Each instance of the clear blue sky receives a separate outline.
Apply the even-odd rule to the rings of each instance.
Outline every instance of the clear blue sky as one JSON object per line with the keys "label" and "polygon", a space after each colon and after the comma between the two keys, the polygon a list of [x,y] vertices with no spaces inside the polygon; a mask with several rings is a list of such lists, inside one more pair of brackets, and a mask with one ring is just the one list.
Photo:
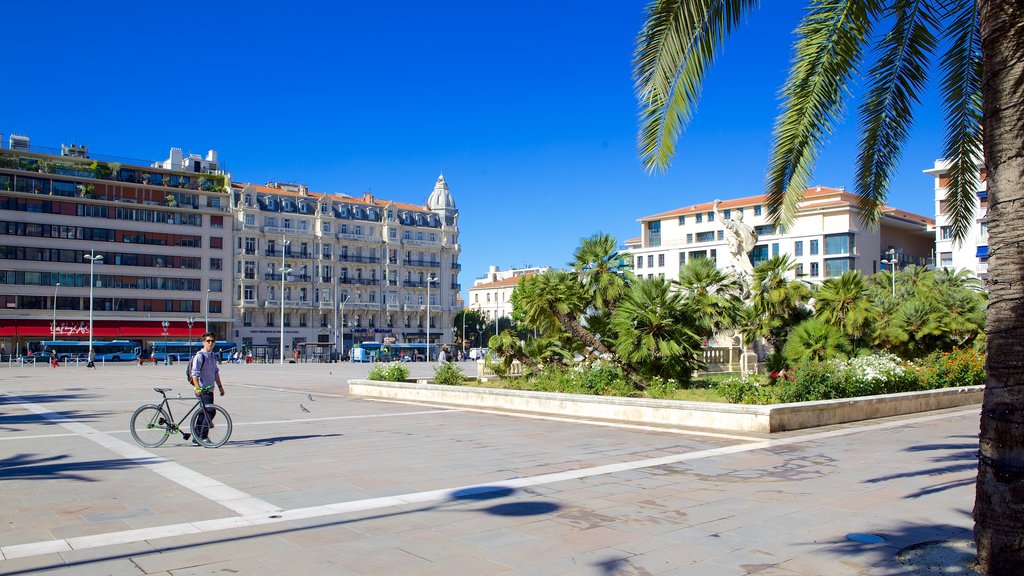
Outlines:
{"label": "clear blue sky", "polygon": [[[788,68],[792,36],[805,2],[768,0],[730,41],[707,81],[697,116],[684,135],[672,168],[666,175],[648,176],[638,163],[635,143],[637,110],[631,76],[631,56],[646,4],[642,0],[486,2],[468,1],[400,2],[210,2],[206,3],[98,2],[11,3],[4,8],[6,42],[11,48],[0,132],[27,134],[37,146],[86,143],[93,153],[162,160],[171,146],[200,154],[213,147],[236,181],[305,183],[314,191],[354,194],[370,191],[381,198],[424,204],[442,170],[461,213],[463,288],[489,266],[564,265],[581,238],[602,230],[622,240],[640,235],[637,218],[694,203],[761,193],[778,92]],[[932,181],[922,173],[941,153],[942,127],[935,98],[925,101],[890,194],[890,205],[933,217]],[[856,141],[855,113],[851,113],[820,158],[812,183],[852,188]]]}

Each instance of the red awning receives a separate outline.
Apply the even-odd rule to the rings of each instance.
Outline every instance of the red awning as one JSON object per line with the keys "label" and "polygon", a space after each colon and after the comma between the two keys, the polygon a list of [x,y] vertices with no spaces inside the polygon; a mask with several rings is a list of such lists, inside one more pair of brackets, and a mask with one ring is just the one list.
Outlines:
{"label": "red awning", "polygon": [[[186,322],[172,322],[165,333],[161,321],[125,321],[93,320],[93,337],[109,339],[141,339],[174,338],[187,339],[190,335],[195,339],[204,332],[204,323],[194,323],[190,331]],[[50,339],[55,333],[50,321],[33,319],[0,319],[0,336],[28,338]],[[89,339],[89,324],[87,320],[58,320],[56,328],[56,339],[74,340]]]}

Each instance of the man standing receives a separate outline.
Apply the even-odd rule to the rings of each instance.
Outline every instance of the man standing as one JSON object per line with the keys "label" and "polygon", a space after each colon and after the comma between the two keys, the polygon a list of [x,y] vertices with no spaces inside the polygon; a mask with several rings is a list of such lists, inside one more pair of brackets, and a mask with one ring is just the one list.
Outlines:
{"label": "man standing", "polygon": [[[212,333],[205,333],[201,338],[203,345],[203,349],[197,352],[191,360],[190,369],[191,378],[196,396],[202,399],[203,406],[213,404],[214,399],[213,388],[216,384],[222,397],[225,392],[220,377],[216,356],[213,351],[216,340]],[[210,420],[198,419],[197,429],[192,430],[193,437],[192,442],[198,445],[197,437],[206,439],[210,428],[214,427],[213,419],[216,414],[213,410],[207,412]]]}
{"label": "man standing", "polygon": [[88,353],[88,357],[87,368],[91,368],[96,369],[95,362],[95,353],[94,349],[90,348]]}

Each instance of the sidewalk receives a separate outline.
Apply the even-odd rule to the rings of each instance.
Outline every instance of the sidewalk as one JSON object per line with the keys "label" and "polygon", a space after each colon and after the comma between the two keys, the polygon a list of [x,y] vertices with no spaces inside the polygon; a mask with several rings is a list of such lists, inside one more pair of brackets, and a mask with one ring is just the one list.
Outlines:
{"label": "sidewalk", "polygon": [[[770,436],[706,434],[682,430],[645,430],[524,416],[347,398],[345,380],[366,375],[367,365],[222,366],[227,393],[222,402],[236,422],[231,442],[217,450],[194,448],[175,437],[156,450],[136,447],[126,429],[135,407],[158,399],[151,386],[165,386],[189,395],[176,367],[109,366],[97,371],[0,369],[0,496],[5,505],[0,513],[0,574],[108,574],[573,575],[886,575],[915,573],[898,560],[900,550],[924,542],[971,538],[978,407]],[[863,543],[847,538],[853,533],[881,537],[881,543]]]}

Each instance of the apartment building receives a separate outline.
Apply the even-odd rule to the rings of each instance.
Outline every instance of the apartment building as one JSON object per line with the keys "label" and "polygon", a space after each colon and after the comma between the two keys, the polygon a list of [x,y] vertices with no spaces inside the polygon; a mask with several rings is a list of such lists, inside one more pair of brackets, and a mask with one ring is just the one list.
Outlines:
{"label": "apartment building", "polygon": [[935,161],[933,167],[923,172],[933,177],[936,221],[935,237],[936,253],[936,266],[949,269],[965,269],[981,279],[986,278],[988,265],[988,237],[987,218],[988,196],[984,169],[982,170],[974,205],[971,229],[963,242],[954,241],[945,199],[948,191],[950,161],[940,159]]}
{"label": "apartment building", "polygon": [[[836,277],[849,270],[858,270],[865,274],[873,274],[881,269],[883,261],[895,260],[899,269],[911,264],[928,265],[933,254],[935,222],[930,218],[889,207],[884,208],[879,227],[868,228],[860,221],[856,197],[843,189],[818,186],[805,190],[796,219],[788,229],[782,230],[768,222],[765,195],[723,200],[718,208],[720,218],[742,219],[757,234],[757,242],[749,257],[754,267],[773,256],[789,254],[797,264],[796,274],[807,281],[820,282],[829,277]],[[625,241],[627,250],[633,255],[634,273],[642,277],[676,278],[682,265],[695,258],[708,258],[717,262],[719,268],[729,268],[734,265],[726,240],[725,230],[721,222],[716,221],[713,201],[639,218],[642,236]]]}
{"label": "apartment building", "polygon": [[534,274],[541,274],[550,271],[551,267],[532,267],[514,268],[503,271],[496,266],[490,266],[487,274],[476,279],[472,287],[468,289],[469,297],[469,308],[476,310],[481,316],[493,322],[496,318],[511,317],[512,313],[511,295],[521,279]]}
{"label": "apartment building", "polygon": [[235,338],[244,346],[274,357],[282,342],[289,352],[297,348],[311,354],[325,354],[366,341],[410,343],[451,343],[453,318],[460,309],[458,211],[443,175],[439,177],[424,206],[376,198],[369,193],[358,197],[341,194],[311,192],[303,185],[274,183],[264,185],[232,183],[234,220]]}
{"label": "apartment building", "polygon": [[93,311],[93,337],[100,340],[129,339],[145,343],[161,339],[185,340],[209,329],[223,339],[229,332],[231,275],[229,174],[221,171],[215,150],[203,157],[172,148],[167,160],[150,162],[90,154],[88,147],[74,144],[53,148],[33,146],[27,136],[11,135],[5,148],[0,135],[0,255],[4,260],[0,276],[0,342],[8,352],[23,351],[32,342],[52,339],[89,340],[90,304]]}

